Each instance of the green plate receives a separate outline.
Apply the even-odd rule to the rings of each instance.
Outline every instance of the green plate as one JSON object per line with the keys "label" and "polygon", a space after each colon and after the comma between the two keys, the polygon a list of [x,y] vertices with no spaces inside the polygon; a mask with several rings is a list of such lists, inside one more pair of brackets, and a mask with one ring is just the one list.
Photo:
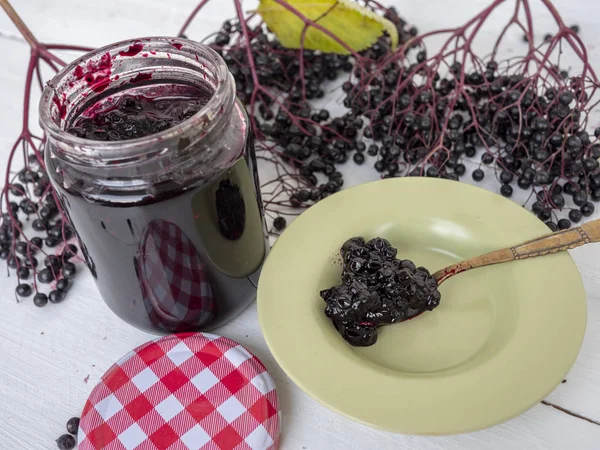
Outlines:
{"label": "green plate", "polygon": [[263,268],[258,291],[258,312],[266,342],[281,367],[299,387],[328,407],[348,417],[375,427],[408,434],[437,435],[467,432],[498,424],[523,412],[545,397],[562,379],[575,360],[583,338],[586,321],[586,295],[576,266],[568,252],[474,270],[450,279],[441,285],[441,306],[410,321],[380,329],[378,342],[372,347],[354,348],[344,341],[327,318],[319,291],[340,282],[341,268],[338,248],[349,238],[382,236],[399,249],[398,257],[411,260],[434,271],[465,258],[512,245],[549,232],[548,228],[524,208],[491,192],[461,183],[437,179],[407,178],[378,181],[337,193],[307,210],[279,238]]}

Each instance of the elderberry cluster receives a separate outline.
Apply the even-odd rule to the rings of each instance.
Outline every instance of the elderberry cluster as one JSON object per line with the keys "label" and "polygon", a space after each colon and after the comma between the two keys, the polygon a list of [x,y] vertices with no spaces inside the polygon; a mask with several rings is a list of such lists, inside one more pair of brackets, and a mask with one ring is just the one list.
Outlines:
{"label": "elderberry cluster", "polygon": [[[75,235],[70,225],[63,221],[51,189],[47,174],[31,159],[29,167],[20,171],[17,176],[17,180],[9,186],[10,200],[8,204],[9,211],[3,213],[0,220],[0,260],[5,260],[10,271],[17,275],[18,281],[16,295],[21,298],[32,296],[35,290],[34,304],[39,307],[45,306],[48,302],[57,303],[63,301],[76,272],[76,266],[69,260],[79,252],[75,244],[66,244]],[[38,235],[29,238],[22,232],[25,223],[29,222]],[[53,283],[53,287],[48,293],[40,292],[38,283],[45,284]],[[45,249],[53,249],[62,245],[61,251],[49,252]],[[32,283],[34,276],[37,281]],[[43,261],[43,267],[39,265]]]}
{"label": "elderberry cluster", "polygon": [[325,314],[331,318],[337,330],[349,344],[356,346],[371,346],[377,341],[377,330],[379,326],[395,323],[410,319],[428,310],[432,310],[439,305],[441,296],[437,288],[437,282],[424,267],[416,267],[412,261],[396,259],[397,250],[385,239],[375,238],[367,242],[361,236],[349,240],[341,247],[343,261],[342,284],[322,291],[320,295],[326,303]]}
{"label": "elderberry cluster", "polygon": [[[250,30],[250,46],[258,82],[275,95],[271,96],[257,90],[245,45],[231,45],[241,30],[240,24],[228,21],[223,24],[211,46],[222,55],[236,82],[238,97],[248,106],[257,126],[258,137],[266,139],[282,150],[282,160],[298,168],[305,186],[295,191],[289,198],[291,206],[303,206],[322,199],[338,191],[344,183],[342,174],[336,169],[336,165],[343,164],[351,158],[356,164],[364,164],[367,147],[359,138],[364,124],[363,118],[350,114],[334,118],[328,109],[314,109],[310,101],[324,97],[328,84],[344,75],[348,77],[356,65],[354,59],[346,55],[329,54],[310,50],[292,50],[283,48],[279,42],[261,26]],[[400,18],[394,9],[390,7],[384,15],[397,26],[400,45],[417,34],[417,30]],[[384,34],[375,44],[363,52],[363,57],[376,62],[390,54],[390,37]]]}
{"label": "elderberry cluster", "polygon": [[[551,87],[539,87],[537,78],[499,72],[496,62],[487,63],[484,72],[466,72],[458,62],[453,63],[449,76],[443,78],[437,72],[429,74],[427,83],[418,83],[423,66],[415,64],[405,68],[400,61],[387,64],[377,76],[361,75],[362,79],[369,78],[368,89],[357,85],[348,86],[345,103],[357,117],[365,117],[370,122],[363,135],[377,142],[368,149],[380,156],[374,168],[388,176],[396,176],[400,167],[410,176],[440,177],[457,180],[466,175],[465,160],[475,160],[477,153],[483,150],[479,165],[493,165],[500,185],[500,193],[506,197],[512,197],[514,187],[534,192],[538,199],[532,210],[553,230],[569,227],[594,211],[593,201],[600,201],[600,171],[598,161],[600,156],[599,129],[591,136],[584,130],[582,109],[587,99],[582,80],[575,78],[564,80],[554,66],[555,84]],[[486,174],[480,167],[470,173],[473,180],[480,183]],[[569,219],[560,219],[560,227],[555,221],[558,210],[568,213]],[[427,56],[421,51],[417,56],[417,61],[424,62]]]}

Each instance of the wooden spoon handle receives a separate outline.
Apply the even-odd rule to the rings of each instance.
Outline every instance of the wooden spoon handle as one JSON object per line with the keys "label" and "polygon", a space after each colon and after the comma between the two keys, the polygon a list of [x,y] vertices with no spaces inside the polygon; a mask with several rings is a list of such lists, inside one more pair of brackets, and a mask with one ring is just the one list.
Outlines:
{"label": "wooden spoon handle", "polygon": [[456,274],[480,267],[511,261],[532,258],[575,248],[582,245],[594,242],[600,242],[600,218],[584,224],[579,227],[560,231],[534,239],[513,247],[498,250],[462,261],[440,270],[433,274],[439,284]]}

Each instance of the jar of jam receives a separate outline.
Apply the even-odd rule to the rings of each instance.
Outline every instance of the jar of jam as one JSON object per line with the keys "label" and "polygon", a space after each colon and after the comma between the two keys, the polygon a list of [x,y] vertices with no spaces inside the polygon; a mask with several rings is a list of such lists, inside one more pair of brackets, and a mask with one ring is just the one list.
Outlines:
{"label": "jar of jam", "polygon": [[211,329],[223,324],[241,312],[255,297],[258,278],[268,247],[250,124],[244,108],[236,98],[234,81],[221,57],[209,47],[184,39],[153,37],[113,44],[84,55],[60,72],[43,91],[40,108],[40,122],[46,133],[45,160],[49,176],[76,234],[87,265],[105,302],[123,320],[143,330],[161,333]]}

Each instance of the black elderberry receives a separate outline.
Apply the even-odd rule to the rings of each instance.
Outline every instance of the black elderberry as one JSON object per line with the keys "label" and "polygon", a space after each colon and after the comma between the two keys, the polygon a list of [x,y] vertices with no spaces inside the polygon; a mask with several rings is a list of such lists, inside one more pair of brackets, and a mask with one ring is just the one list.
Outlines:
{"label": "black elderberry", "polygon": [[382,172],[385,170],[385,164],[383,160],[379,160],[375,162],[374,167],[376,171],[381,173]]}
{"label": "black elderberry", "polygon": [[16,244],[16,252],[22,255],[27,255],[28,251],[28,246],[26,242],[21,241]]}
{"label": "black elderberry", "polygon": [[80,417],[73,417],[67,422],[66,426],[67,432],[71,434],[72,435],[77,435],[80,421]]}
{"label": "black elderberry", "polygon": [[527,189],[531,187],[532,182],[533,181],[523,176],[522,176],[518,178],[517,182],[518,186],[522,189]]}
{"label": "black elderberry", "polygon": [[23,196],[25,193],[25,189],[23,185],[18,183],[15,183],[10,186],[9,190],[12,195],[19,197]]}
{"label": "black elderberry", "polygon": [[26,267],[22,266],[17,269],[17,277],[24,280],[29,278],[30,274],[30,269]]}
{"label": "black elderberry", "polygon": [[570,28],[574,33],[578,34],[580,32],[580,28],[579,25],[575,24],[573,25],[571,25]]}
{"label": "black elderberry", "polygon": [[375,156],[379,153],[379,149],[377,145],[373,144],[372,144],[368,147],[367,154],[371,156]]}
{"label": "black elderberry", "polygon": [[543,185],[548,183],[549,181],[549,176],[548,172],[544,171],[538,171],[534,176],[534,183],[537,185]]}
{"label": "black elderberry", "polygon": [[558,220],[558,229],[563,230],[569,229],[571,226],[571,222],[567,219],[563,219],[565,218]]}
{"label": "black elderberry", "polygon": [[551,221],[546,221],[548,222],[545,222],[549,229],[554,232],[558,231],[558,226],[555,222]]}
{"label": "black elderberry", "polygon": [[44,221],[40,219],[35,219],[32,223],[32,228],[37,231],[43,231],[46,229],[47,225],[48,224]]}
{"label": "black elderberry", "polygon": [[467,145],[466,147],[465,154],[467,157],[474,157],[476,153],[476,149],[475,147],[471,145]]}
{"label": "black elderberry", "polygon": [[582,212],[579,210],[574,209],[569,212],[569,218],[571,221],[572,222],[577,223],[581,221],[582,217]]}
{"label": "black elderberry", "polygon": [[549,208],[544,208],[537,214],[538,218],[543,221],[547,221],[551,218],[552,214],[551,209]]}
{"label": "black elderberry", "polygon": [[513,188],[508,184],[503,184],[500,191],[501,195],[508,198],[512,196],[513,192]]}
{"label": "black elderberry", "polygon": [[40,237],[34,236],[36,237],[31,238],[30,241],[32,248],[32,250],[37,249],[41,249],[43,246],[43,241]]}
{"label": "black elderberry", "polygon": [[301,201],[299,202],[305,202],[309,200],[310,198],[310,192],[304,188],[296,193],[297,198]]}
{"label": "black elderberry", "polygon": [[63,278],[59,280],[58,280],[56,285],[56,289],[62,292],[66,292],[69,288],[70,287],[69,282],[67,279]]}
{"label": "black elderberry", "polygon": [[59,450],[71,450],[75,448],[76,443],[75,439],[72,435],[68,434],[64,434],[59,437],[56,441],[57,446]]}
{"label": "black elderberry", "polygon": [[15,269],[21,265],[21,259],[18,257],[13,255],[9,257],[7,261],[7,264],[9,268]]}
{"label": "black elderberry", "polygon": [[42,293],[37,293],[34,297],[33,302],[35,306],[40,307],[45,307],[48,302],[48,298],[46,294]]}
{"label": "black elderberry", "polygon": [[506,171],[502,171],[499,178],[500,178],[501,183],[506,184],[508,184],[512,182],[513,178],[513,174],[510,172]]}
{"label": "black elderberry", "polygon": [[566,142],[566,146],[568,150],[573,151],[579,151],[581,148],[582,144],[581,140],[578,136],[574,135],[572,135],[567,138]]}
{"label": "black elderberry", "polygon": [[49,295],[49,299],[50,303],[59,303],[63,301],[65,297],[65,293],[62,291],[56,290],[52,290]]}
{"label": "black elderberry", "polygon": [[596,189],[592,191],[591,197],[593,201],[598,202],[600,201],[600,188],[596,188]]}
{"label": "black elderberry", "polygon": [[565,204],[565,200],[563,196],[559,194],[554,194],[553,196],[552,194],[551,200],[553,204],[556,208],[562,209],[562,206],[563,208]]}
{"label": "black elderberry", "polygon": [[597,159],[589,158],[583,160],[583,162],[584,170],[589,173],[589,172],[593,172],[595,170],[599,167],[599,164]]}
{"label": "black elderberry", "polygon": [[361,152],[359,153],[365,152],[366,148],[366,144],[364,142],[358,141],[357,141],[354,146],[357,152]]}
{"label": "black elderberry", "polygon": [[587,195],[586,193],[582,191],[577,191],[573,196],[573,202],[578,206],[583,206],[587,201]]}
{"label": "black elderberry", "polygon": [[594,135],[596,138],[600,138],[600,127],[596,127],[594,131]]}
{"label": "black elderberry", "polygon": [[[287,223],[285,218],[280,216],[276,218],[275,218],[273,222],[273,225],[275,229],[280,231],[284,229],[286,227]],[[64,273],[64,268],[63,270],[63,275]]]}
{"label": "black elderberry", "polygon": [[465,174],[466,170],[466,166],[463,164],[457,164],[454,168],[454,173],[459,176],[461,176]]}
{"label": "black elderberry", "polygon": [[481,159],[483,164],[491,164],[494,160],[494,158],[492,154],[488,153],[484,153]]}
{"label": "black elderberry", "polygon": [[358,152],[353,155],[353,160],[357,165],[361,165],[364,163],[365,159],[364,153],[360,153]]}
{"label": "black elderberry", "polygon": [[30,285],[26,283],[22,283],[17,285],[16,290],[16,294],[20,297],[26,297],[30,296],[33,291],[31,285]]}
{"label": "black elderberry", "polygon": [[482,169],[477,169],[473,171],[472,176],[473,180],[477,182],[479,182],[483,180],[485,175]]}
{"label": "black elderberry", "polygon": [[439,172],[438,168],[434,166],[430,166],[427,170],[426,172],[426,176],[428,177],[435,178],[439,177]]}
{"label": "black elderberry", "polygon": [[43,269],[38,272],[37,278],[40,283],[47,284],[53,281],[55,277],[51,269],[47,268]]}
{"label": "black elderberry", "polygon": [[56,237],[48,236],[44,241],[45,245],[50,248],[54,248],[55,247],[59,244],[60,240],[59,238],[54,238]]}
{"label": "black elderberry", "polygon": [[588,217],[592,215],[595,209],[595,208],[593,204],[594,203],[588,202],[581,206],[580,210],[583,215],[583,216]]}

